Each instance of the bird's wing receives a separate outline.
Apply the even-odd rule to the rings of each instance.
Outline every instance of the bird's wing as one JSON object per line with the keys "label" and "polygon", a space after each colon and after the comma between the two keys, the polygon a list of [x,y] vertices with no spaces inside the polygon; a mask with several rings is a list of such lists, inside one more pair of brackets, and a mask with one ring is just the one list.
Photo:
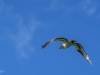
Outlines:
{"label": "bird's wing", "polygon": [[55,38],[55,41],[58,40],[62,42],[63,43],[69,43],[69,41],[65,38]]}
{"label": "bird's wing", "polygon": [[42,47],[43,48],[50,44],[51,42],[56,41],[61,41],[63,43],[68,43],[69,41],[65,38],[55,38],[45,43]]}
{"label": "bird's wing", "polygon": [[92,64],[92,63],[89,57],[84,50],[84,49],[81,44],[77,43],[74,43],[74,45],[78,52],[84,57],[85,57],[85,58],[88,62]]}

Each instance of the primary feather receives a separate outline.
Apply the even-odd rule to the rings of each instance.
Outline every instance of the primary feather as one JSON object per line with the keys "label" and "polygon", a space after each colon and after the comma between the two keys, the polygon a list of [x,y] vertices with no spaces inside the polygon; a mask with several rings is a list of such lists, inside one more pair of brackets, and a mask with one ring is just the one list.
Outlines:
{"label": "primary feather", "polygon": [[92,63],[89,57],[85,51],[82,45],[78,43],[74,43],[74,45],[77,50],[88,62],[92,64]]}

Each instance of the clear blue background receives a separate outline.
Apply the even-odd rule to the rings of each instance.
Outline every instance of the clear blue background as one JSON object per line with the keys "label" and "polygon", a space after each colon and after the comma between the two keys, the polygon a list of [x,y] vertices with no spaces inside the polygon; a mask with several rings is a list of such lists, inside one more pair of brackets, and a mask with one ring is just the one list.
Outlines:
{"label": "clear blue background", "polygon": [[[0,0],[0,75],[100,75],[100,25],[100,1],[98,0]],[[73,46],[69,48],[64,50],[60,50],[59,47],[60,47],[62,43],[58,41],[59,42],[54,42],[52,43],[44,49],[40,47],[46,42],[57,37],[64,37],[70,40],[74,39],[81,44],[82,44],[85,50],[91,59],[93,65],[89,64],[76,50]]]}

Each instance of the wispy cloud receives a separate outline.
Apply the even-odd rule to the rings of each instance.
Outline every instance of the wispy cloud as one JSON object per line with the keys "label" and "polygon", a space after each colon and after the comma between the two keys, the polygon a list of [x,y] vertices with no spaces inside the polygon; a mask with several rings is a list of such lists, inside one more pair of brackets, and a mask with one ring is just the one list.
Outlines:
{"label": "wispy cloud", "polygon": [[28,27],[24,25],[23,26],[23,22],[20,22],[17,33],[15,34],[13,34],[9,36],[15,44],[15,45],[17,49],[17,53],[18,57],[27,58],[29,58],[30,53],[32,53],[34,49],[32,45],[31,47],[31,43],[34,33],[35,29],[36,29],[35,25],[29,25],[29,27]]}
{"label": "wispy cloud", "polygon": [[66,9],[66,4],[61,0],[50,0],[52,1],[48,3],[50,4],[43,9],[46,11],[50,11],[54,12],[65,11]]}
{"label": "wispy cloud", "polygon": [[79,4],[80,8],[79,10],[81,10],[88,15],[92,15],[96,13],[98,7],[97,2],[97,0],[94,1],[90,0],[87,0],[83,1]]}
{"label": "wispy cloud", "polygon": [[31,55],[34,51],[34,47],[35,46],[31,45],[32,41],[34,38],[34,34],[37,27],[41,24],[43,24],[41,22],[34,20],[32,22],[28,23],[28,25],[23,24],[24,22],[23,21],[19,22],[18,29],[17,33],[15,34],[10,33],[9,37],[11,38],[14,43],[16,47],[17,51],[16,53],[19,59],[24,58],[24,59],[29,58],[30,58]]}
{"label": "wispy cloud", "polygon": [[[33,39],[34,39],[34,35],[35,31],[37,28],[38,27],[42,25],[43,25],[43,23],[33,18],[29,18],[28,22],[27,20],[26,22],[26,18],[24,18],[19,14],[15,14],[13,11],[13,9],[9,10],[8,11],[9,7],[9,5],[8,8],[5,9],[5,8],[7,5],[5,4],[3,3],[5,2],[0,2],[2,5],[0,7],[0,12],[4,18],[5,15],[5,22],[6,22],[9,18],[10,23],[7,25],[3,24],[5,25],[3,28],[3,33],[1,34],[0,35],[4,34],[3,35],[3,36],[1,37],[6,38],[12,41],[12,45],[14,46],[16,51],[15,50],[16,54],[16,57],[19,59],[25,59],[30,58],[31,55],[34,51],[34,46],[31,44]],[[8,18],[7,20],[6,19],[7,18]],[[9,25],[11,26],[8,26]]]}
{"label": "wispy cloud", "polygon": [[0,74],[4,73],[5,71],[4,70],[0,70]]}
{"label": "wispy cloud", "polygon": [[72,5],[65,4],[67,3],[69,2],[67,2],[59,0],[54,0],[52,1],[51,2],[49,6],[48,5],[47,12],[48,10],[54,12],[63,11],[63,13],[65,13],[69,14],[70,12],[70,14],[74,12],[74,13],[77,12],[81,12],[85,13],[85,14],[90,16],[91,15],[95,14],[97,12],[98,6],[98,1],[96,0],[92,1],[94,0],[85,0],[77,1],[77,3],[73,4],[70,3]]}
{"label": "wispy cloud", "polygon": [[45,8],[46,11],[55,11],[59,10],[58,2],[59,4],[58,0],[51,0],[50,4],[46,7]]}

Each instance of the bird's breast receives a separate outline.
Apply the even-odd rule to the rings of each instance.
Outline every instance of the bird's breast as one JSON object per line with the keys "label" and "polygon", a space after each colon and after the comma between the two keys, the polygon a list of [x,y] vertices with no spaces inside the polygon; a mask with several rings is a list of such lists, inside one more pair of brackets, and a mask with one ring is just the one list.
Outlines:
{"label": "bird's breast", "polygon": [[66,48],[67,48],[71,45],[69,43],[65,43],[62,45]]}

